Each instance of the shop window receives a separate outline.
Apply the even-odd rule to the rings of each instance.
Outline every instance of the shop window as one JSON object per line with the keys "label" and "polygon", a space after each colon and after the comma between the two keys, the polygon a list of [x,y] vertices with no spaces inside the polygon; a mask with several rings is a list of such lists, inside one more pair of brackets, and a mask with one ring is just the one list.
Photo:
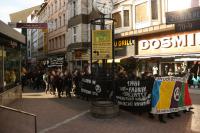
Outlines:
{"label": "shop window", "polygon": [[115,28],[120,28],[122,26],[122,22],[120,12],[118,12],[113,14],[112,15],[113,19],[117,20],[116,21],[114,24]]}
{"label": "shop window", "polygon": [[158,18],[158,1],[156,0],[151,0],[151,10],[152,16],[152,20],[157,20]]}
{"label": "shop window", "polygon": [[4,56],[4,83],[3,83],[5,88],[14,87],[12,86],[16,84],[16,83],[20,81],[20,50],[18,46],[8,46],[8,45],[4,47],[4,52],[5,52],[3,56]]}
{"label": "shop window", "polygon": [[129,10],[124,10],[123,14],[124,12],[124,27],[128,27],[129,25]]}
{"label": "shop window", "polygon": [[145,3],[142,3],[138,5],[136,5],[136,16],[135,14],[136,18],[136,23],[141,23],[149,20],[149,16],[147,10],[148,12],[147,3],[148,2],[143,2]]}

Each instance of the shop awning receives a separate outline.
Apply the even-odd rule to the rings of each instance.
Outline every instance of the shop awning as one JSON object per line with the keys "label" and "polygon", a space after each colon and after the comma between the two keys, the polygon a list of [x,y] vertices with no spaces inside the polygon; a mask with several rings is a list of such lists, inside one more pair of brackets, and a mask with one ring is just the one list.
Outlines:
{"label": "shop awning", "polygon": [[[119,62],[123,59],[134,57],[132,56],[124,56],[122,57],[116,57],[115,59],[115,63],[121,63]],[[108,59],[107,61],[108,63],[112,63],[113,61],[113,59]]]}
{"label": "shop awning", "polygon": [[186,61],[200,61],[200,54],[186,54],[188,55],[182,55],[181,57],[177,57],[176,56],[175,61],[181,61],[179,62]]}
{"label": "shop awning", "polygon": [[25,38],[26,37],[10,27],[2,21],[0,19],[0,36],[3,35],[13,40],[17,40],[16,41],[21,43],[24,44],[26,43]]}

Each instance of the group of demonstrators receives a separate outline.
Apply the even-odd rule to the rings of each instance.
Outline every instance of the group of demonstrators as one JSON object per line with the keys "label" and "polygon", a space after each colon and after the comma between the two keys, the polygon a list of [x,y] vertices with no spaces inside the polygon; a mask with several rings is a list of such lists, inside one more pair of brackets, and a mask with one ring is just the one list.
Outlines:
{"label": "group of demonstrators", "polygon": [[[148,112],[150,118],[154,118],[155,115],[157,115],[161,123],[166,123],[165,119],[165,115],[172,120],[175,116],[180,117],[180,112],[184,112],[190,111],[191,107],[191,101],[190,96],[188,90],[188,77],[189,73],[182,74],[176,77],[174,76],[160,77],[162,76],[154,75],[149,72],[144,72],[140,77],[136,76],[135,71],[127,71],[122,67],[119,66],[115,71],[114,78],[116,80],[106,80],[108,79],[112,79],[110,75],[106,73],[104,78],[99,80],[99,77],[94,75],[92,77],[87,68],[82,71],[76,69],[71,72],[69,70],[65,69],[54,68],[47,71],[36,69],[28,73],[27,74],[27,78],[31,87],[34,89],[43,89],[46,93],[49,92],[53,95],[57,94],[60,99],[64,95],[64,91],[67,97],[71,98],[71,91],[78,97],[84,97],[88,99],[93,98],[109,98],[119,105],[121,107],[141,114],[144,112]],[[197,64],[191,69],[191,73],[195,73]]]}
{"label": "group of demonstrators", "polygon": [[81,81],[81,75],[83,75],[86,73],[82,72],[81,72],[77,69],[76,69],[71,72],[69,70],[65,69],[61,70],[60,68],[55,67],[55,68],[43,69],[44,68],[35,67],[35,68],[27,72],[23,76],[22,80],[23,88],[26,83],[31,89],[43,91],[45,91],[47,94],[48,92],[53,95],[57,95],[60,99],[64,94],[65,92],[66,96],[67,97],[71,98],[71,94],[72,92],[76,94],[79,92],[77,92],[79,85],[79,84]]}

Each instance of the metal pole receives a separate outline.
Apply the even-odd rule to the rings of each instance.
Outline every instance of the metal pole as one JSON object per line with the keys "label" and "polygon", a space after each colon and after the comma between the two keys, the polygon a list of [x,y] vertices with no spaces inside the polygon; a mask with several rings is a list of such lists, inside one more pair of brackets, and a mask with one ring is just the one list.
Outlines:
{"label": "metal pole", "polygon": [[35,133],[37,133],[37,119],[35,115],[34,119],[35,117]]}
{"label": "metal pole", "polygon": [[116,95],[115,92],[116,94],[115,89],[115,53],[114,40],[115,40],[114,35],[115,31],[114,33],[114,21],[113,19],[112,28],[112,79],[113,93],[113,100],[115,104],[116,102]]}
{"label": "metal pole", "polygon": [[93,24],[93,20],[91,20],[90,29],[90,43],[91,41],[90,50],[90,64],[91,78],[90,76],[91,82],[91,91],[93,86],[92,84],[93,76],[92,63],[92,36]]}

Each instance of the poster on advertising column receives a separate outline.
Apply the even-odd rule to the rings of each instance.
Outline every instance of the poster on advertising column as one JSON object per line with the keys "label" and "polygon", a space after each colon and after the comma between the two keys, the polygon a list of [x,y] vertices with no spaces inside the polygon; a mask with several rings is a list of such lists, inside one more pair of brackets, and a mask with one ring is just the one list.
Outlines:
{"label": "poster on advertising column", "polygon": [[112,30],[93,30],[92,33],[92,59],[96,60],[103,59],[111,59],[112,57]]}

